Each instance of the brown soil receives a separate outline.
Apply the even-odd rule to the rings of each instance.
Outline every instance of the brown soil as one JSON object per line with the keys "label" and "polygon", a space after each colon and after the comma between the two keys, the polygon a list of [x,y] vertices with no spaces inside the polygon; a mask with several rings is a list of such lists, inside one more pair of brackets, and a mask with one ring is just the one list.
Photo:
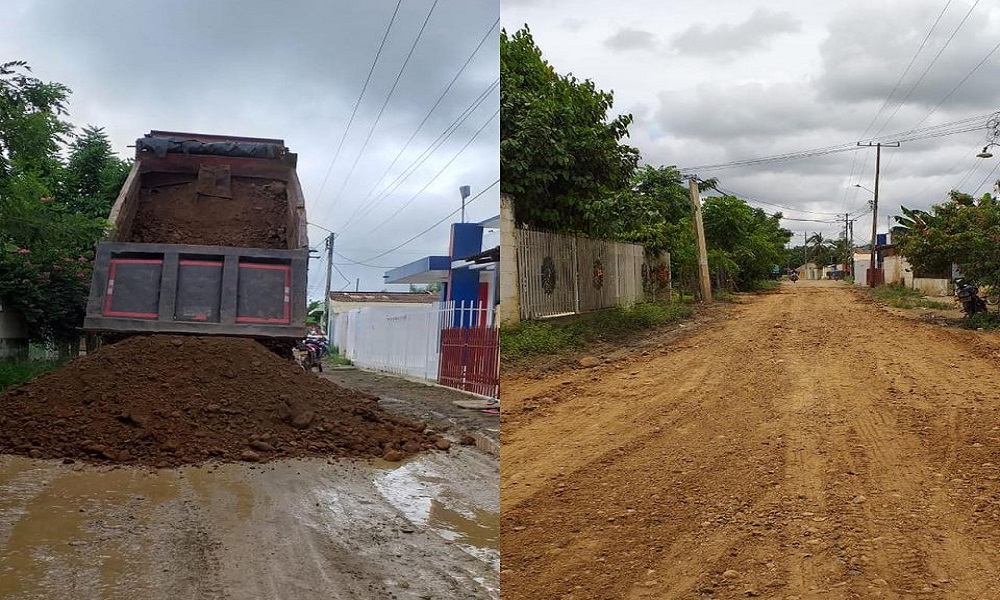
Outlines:
{"label": "brown soil", "polygon": [[232,178],[232,198],[207,196],[196,193],[196,181],[192,178],[179,181],[176,176],[161,176],[162,180],[155,179],[156,174],[151,174],[140,192],[139,203],[129,241],[140,243],[163,243],[277,249],[287,249],[288,202],[285,184],[281,182],[246,178]]}
{"label": "brown soil", "polygon": [[240,338],[166,336],[133,337],[76,360],[61,369],[0,395],[0,452],[28,455],[37,458],[60,458],[164,466],[196,463],[211,459],[260,461],[297,456],[378,457],[396,460],[435,446],[438,437],[424,435],[425,424],[383,412],[374,396],[341,388],[280,358],[253,340]]}
{"label": "brown soil", "polygon": [[501,506],[504,599],[555,598],[582,600],[702,598],[999,598],[1000,560],[1000,336],[959,330],[897,316],[852,294],[845,284],[802,282],[737,305],[726,319],[619,360],[544,376],[507,372],[503,379]]}

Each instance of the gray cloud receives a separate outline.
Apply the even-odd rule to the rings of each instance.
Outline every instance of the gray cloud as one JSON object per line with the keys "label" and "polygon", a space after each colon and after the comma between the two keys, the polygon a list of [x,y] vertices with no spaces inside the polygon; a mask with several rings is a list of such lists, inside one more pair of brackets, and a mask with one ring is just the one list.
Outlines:
{"label": "gray cloud", "polygon": [[658,44],[657,36],[651,32],[629,28],[624,28],[619,30],[604,42],[605,46],[614,50],[621,50],[625,51],[634,50],[654,50]]}
{"label": "gray cloud", "polygon": [[[945,98],[997,43],[989,20],[973,14],[953,38],[949,39],[968,10],[966,6],[957,6],[946,13],[921,51],[916,53],[941,10],[937,3],[899,5],[887,19],[884,10],[870,6],[840,14],[830,23],[828,36],[821,44],[822,69],[817,81],[819,91],[833,100],[851,102],[878,101],[879,105],[893,93],[886,118],[905,97],[904,109],[926,113]],[[949,107],[972,107],[1000,94],[1000,79],[983,75],[996,66],[998,57],[994,55],[992,60],[986,63],[947,100]],[[923,78],[919,79],[940,51],[940,56]],[[900,83],[900,77],[912,60],[912,66]]]}
{"label": "gray cloud", "polygon": [[764,9],[756,9],[746,21],[735,25],[718,25],[711,27],[702,23],[694,24],[673,37],[670,46],[681,55],[694,55],[725,59],[740,53],[767,47],[773,38],[781,34],[794,33],[801,29],[801,22],[790,14],[783,12],[774,12]]}

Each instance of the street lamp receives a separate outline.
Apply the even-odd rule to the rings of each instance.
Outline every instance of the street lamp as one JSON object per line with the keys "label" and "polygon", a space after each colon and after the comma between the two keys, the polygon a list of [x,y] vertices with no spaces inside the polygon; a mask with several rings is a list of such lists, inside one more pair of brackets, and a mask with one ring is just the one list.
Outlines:
{"label": "street lamp", "polygon": [[977,158],[987,159],[993,157],[993,154],[988,151],[991,146],[1000,146],[1000,144],[994,143],[996,142],[992,142],[984,146],[981,153],[977,154]]}
{"label": "street lamp", "polygon": [[462,185],[459,189],[461,196],[461,222],[464,223],[465,221],[465,200],[469,197],[470,193],[470,186],[466,185]]}
{"label": "street lamp", "polygon": [[874,194],[875,193],[871,190],[859,184],[854,184],[853,187],[856,187],[864,190],[869,192],[870,193]]}

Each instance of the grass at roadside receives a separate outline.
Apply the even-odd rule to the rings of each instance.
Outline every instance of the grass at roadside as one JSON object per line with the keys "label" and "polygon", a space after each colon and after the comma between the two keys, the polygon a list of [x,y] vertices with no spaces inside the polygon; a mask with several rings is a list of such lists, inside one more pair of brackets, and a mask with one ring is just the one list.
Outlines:
{"label": "grass at roadside", "polygon": [[329,348],[329,354],[324,359],[325,362],[335,366],[350,366],[354,364],[351,360],[340,354],[340,351],[338,347],[334,345]]}
{"label": "grass at roadside", "polygon": [[955,308],[954,303],[943,302],[924,298],[922,292],[899,285],[885,285],[870,290],[871,296],[875,299],[886,303],[890,306],[903,309],[918,308],[945,309]]}
{"label": "grass at roadside", "polygon": [[963,326],[969,329],[995,330],[1000,329],[1000,313],[991,312],[985,313],[978,313],[963,320]]}
{"label": "grass at roadside", "polygon": [[577,316],[571,319],[556,321],[529,321],[501,329],[500,343],[501,361],[522,359],[541,355],[572,351],[593,342],[625,337],[629,334],[663,325],[689,316],[692,311],[690,307],[677,303],[642,303],[631,309],[615,308]]}
{"label": "grass at roadside", "polygon": [[44,373],[50,371],[57,369],[62,363],[55,360],[2,360],[0,363],[0,392],[11,386],[27,382]]}
{"label": "grass at roadside", "polygon": [[781,284],[780,281],[774,280],[757,280],[752,283],[750,291],[753,292],[766,292],[773,291],[779,288]]}

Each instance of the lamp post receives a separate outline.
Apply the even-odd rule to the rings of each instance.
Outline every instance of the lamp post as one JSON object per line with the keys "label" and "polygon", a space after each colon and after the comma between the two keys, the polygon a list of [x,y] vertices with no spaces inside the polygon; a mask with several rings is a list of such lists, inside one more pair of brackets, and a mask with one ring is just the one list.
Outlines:
{"label": "lamp post", "polygon": [[470,193],[470,186],[466,185],[462,185],[459,189],[461,196],[461,222],[465,224],[465,200],[469,197]]}

